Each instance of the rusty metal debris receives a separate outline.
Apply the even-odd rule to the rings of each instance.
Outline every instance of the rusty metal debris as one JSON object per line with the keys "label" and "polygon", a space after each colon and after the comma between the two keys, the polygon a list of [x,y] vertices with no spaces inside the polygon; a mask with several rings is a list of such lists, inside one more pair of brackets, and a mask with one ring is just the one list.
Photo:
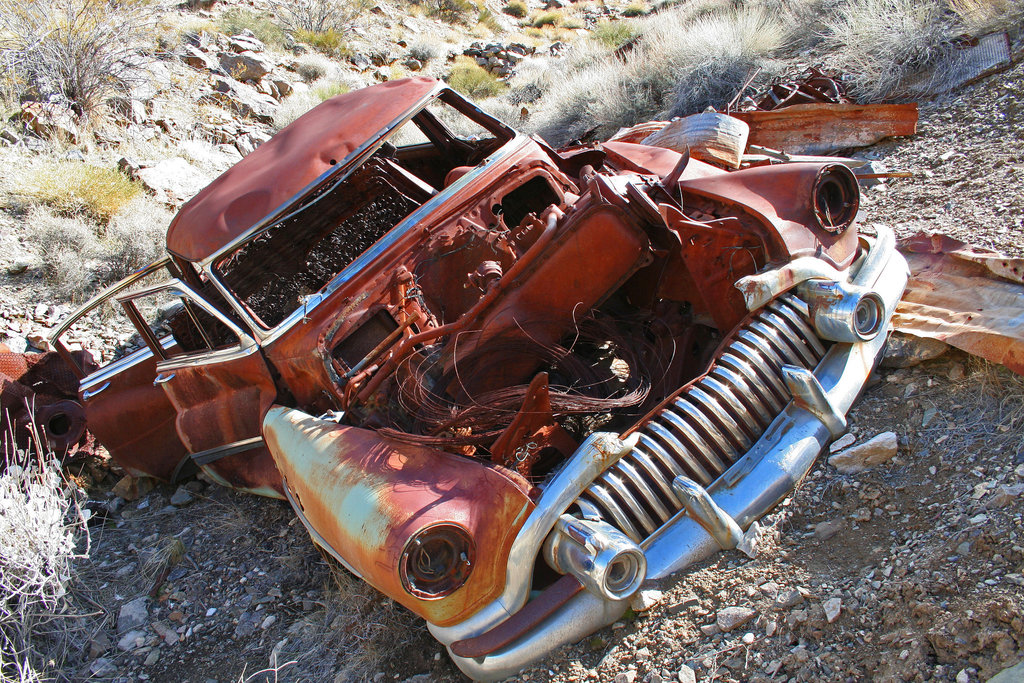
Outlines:
{"label": "rusty metal debris", "polygon": [[[14,353],[0,343],[0,414],[7,429],[0,436],[0,451],[6,456],[12,455],[12,449],[25,449],[34,447],[51,450],[61,457],[70,456],[92,448],[93,440],[86,430],[85,412],[77,399],[78,379],[57,353]],[[76,355],[77,362],[87,369],[93,370],[97,367],[86,352],[78,351]]]}
{"label": "rusty metal debris", "polygon": [[889,318],[906,282],[906,268],[890,233],[861,237],[854,223],[860,194],[855,176],[841,163],[814,161],[727,171],[673,150],[622,141],[556,150],[493,119],[438,81],[414,77],[335,97],[303,116],[215,181],[182,209],[168,231],[168,256],[89,301],[56,331],[53,344],[72,363],[62,337],[74,322],[106,301],[120,304],[139,341],[99,370],[77,366],[88,426],[127,470],[171,481],[193,468],[240,489],[287,498],[315,541],[356,574],[424,618],[460,668],[475,679],[497,679],[621,617],[633,592],[742,539],[756,519],[782,499],[833,437],[880,355]]}
{"label": "rusty metal debris", "polygon": [[922,232],[901,241],[899,247],[906,257],[912,273],[905,297],[898,306],[893,320],[895,329],[912,335],[939,340],[973,354],[1004,365],[1018,374],[1024,373],[1024,259],[1007,257],[994,251],[972,247],[948,236]]}

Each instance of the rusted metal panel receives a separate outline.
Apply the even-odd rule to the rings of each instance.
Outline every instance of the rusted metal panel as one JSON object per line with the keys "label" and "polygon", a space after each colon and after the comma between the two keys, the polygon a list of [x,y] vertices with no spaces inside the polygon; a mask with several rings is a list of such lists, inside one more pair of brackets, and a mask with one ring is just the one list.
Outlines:
{"label": "rusted metal panel", "polygon": [[947,236],[921,233],[899,243],[911,269],[911,277],[904,297],[897,307],[893,320],[895,329],[917,336],[938,339],[972,354],[1003,365],[1019,374],[1024,374],[1024,289],[1021,283],[1024,272],[1024,259],[1010,258],[992,251],[974,248]]}
{"label": "rusted metal panel", "polygon": [[888,137],[912,135],[916,133],[918,109],[916,104],[795,104],[772,111],[735,112],[731,115],[744,121],[751,127],[747,143],[795,154],[825,154],[846,148],[868,146]]}
{"label": "rusted metal panel", "polygon": [[[308,522],[365,580],[434,624],[447,625],[465,618],[498,595],[504,587],[506,557],[516,534],[533,508],[527,483],[513,473],[451,454],[383,439],[372,431],[330,423],[291,409],[276,407],[269,412],[263,426],[266,442]],[[420,530],[437,523],[455,524],[467,530],[475,542],[476,563],[463,586],[446,597],[434,600],[419,599],[403,589],[398,562],[409,540]]]}
{"label": "rusted metal panel", "polygon": [[168,230],[167,247],[170,252],[190,261],[199,261],[211,255],[297,194],[356,150],[385,126],[403,114],[438,87],[436,79],[419,77],[395,81],[333,97],[305,114],[219,177],[185,205],[173,220]]}

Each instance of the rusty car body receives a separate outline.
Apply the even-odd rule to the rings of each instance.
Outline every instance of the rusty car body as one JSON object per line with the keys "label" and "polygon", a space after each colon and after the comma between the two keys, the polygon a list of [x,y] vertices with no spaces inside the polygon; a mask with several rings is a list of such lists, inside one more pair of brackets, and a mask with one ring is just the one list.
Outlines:
{"label": "rusty car body", "polygon": [[64,322],[52,341],[74,363],[64,336],[85,314],[116,302],[138,330],[134,344],[90,374],[81,371],[80,397],[90,429],[125,469],[171,482],[199,467],[219,482],[260,494],[286,498],[317,543],[352,572],[424,618],[463,672],[477,679],[497,679],[620,618],[636,590],[724,548],[751,549],[757,519],[789,493],[824,447],[844,430],[846,414],[875,365],[908,273],[889,230],[861,236],[855,224],[859,195],[855,177],[841,164],[803,163],[725,171],[669,150],[617,142],[554,150],[490,117],[438,81],[414,77],[340,95],[313,109],[230,169],[182,208],[167,232],[168,257],[106,290]]}

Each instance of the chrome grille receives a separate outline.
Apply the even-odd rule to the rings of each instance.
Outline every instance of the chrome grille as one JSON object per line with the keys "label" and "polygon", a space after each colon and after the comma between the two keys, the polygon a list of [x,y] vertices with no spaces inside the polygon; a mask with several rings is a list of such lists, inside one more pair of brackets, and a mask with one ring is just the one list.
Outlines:
{"label": "chrome grille", "polygon": [[735,334],[704,378],[691,385],[638,429],[639,439],[635,448],[601,475],[580,496],[576,503],[584,517],[605,520],[639,543],[682,508],[671,488],[672,479],[681,474],[707,486],[721,475],[754,444],[790,400],[781,372],[782,365],[793,365],[813,370],[827,351],[800,310],[806,310],[788,294],[770,303]]}

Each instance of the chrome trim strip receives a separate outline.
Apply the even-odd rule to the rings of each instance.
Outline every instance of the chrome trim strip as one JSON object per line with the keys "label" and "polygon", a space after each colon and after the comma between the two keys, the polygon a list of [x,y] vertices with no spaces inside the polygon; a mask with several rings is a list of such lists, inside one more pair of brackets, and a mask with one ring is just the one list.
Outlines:
{"label": "chrome trim strip", "polygon": [[696,406],[709,422],[709,432],[711,427],[720,433],[724,431],[726,436],[731,437],[741,450],[747,450],[752,443],[751,439],[745,434],[732,416],[713,395],[704,390],[702,383],[698,382],[689,389],[687,395],[691,402]]}
{"label": "chrome trim strip", "polygon": [[788,301],[791,295],[787,295],[768,304],[767,308],[781,316],[787,321],[792,329],[796,332],[797,336],[808,344],[815,357],[815,364],[821,360],[827,350],[818,338],[817,334],[810,325]]}
{"label": "chrome trim strip", "polygon": [[[670,478],[666,478],[663,472],[659,470],[656,464],[638,444],[629,455],[630,460],[634,461],[638,467],[643,470],[645,480],[653,481],[665,498],[676,509],[678,503],[672,490],[669,484]],[[671,514],[663,505],[662,509],[666,510],[666,515],[662,522],[668,519]],[[672,472],[678,471],[678,467],[673,467]],[[679,473],[672,476],[678,476]]]}
{"label": "chrome trim strip", "polygon": [[[747,382],[747,386],[752,390],[753,394],[760,398],[762,403],[767,404],[772,414],[778,414],[784,406],[784,402],[779,399],[777,391],[773,391],[766,380],[762,380],[760,376],[763,372],[754,367],[747,359],[744,351],[739,350],[741,345],[733,344],[718,358],[718,365],[741,375]],[[768,422],[774,419],[769,416]]]}
{"label": "chrome trim strip", "polygon": [[[629,455],[619,461],[614,468],[621,471],[623,478],[636,488],[646,503],[646,510],[650,510],[657,516],[656,525],[659,526],[672,515],[663,504],[655,492],[651,489],[645,476],[641,475],[631,463],[632,460],[640,461],[637,450],[635,449]],[[660,474],[655,480],[660,479]]]}
{"label": "chrome trim strip", "polygon": [[56,343],[61,336],[69,330],[72,325],[96,306],[134,284],[145,277],[167,266],[170,262],[170,257],[164,257],[140,269],[117,282],[109,286],[77,308],[50,336],[51,342]]}
{"label": "chrome trim strip", "polygon": [[713,481],[713,477],[704,463],[699,462],[684,444],[665,427],[652,419],[643,427],[661,440],[676,455],[676,459],[684,469],[690,468],[692,475],[704,482],[709,483]]}
{"label": "chrome trim strip", "polygon": [[737,448],[726,441],[719,431],[712,425],[707,424],[707,420],[693,404],[684,399],[684,395],[676,399],[668,408],[658,415],[670,421],[674,427],[683,433],[689,443],[707,462],[715,471],[716,476],[727,469],[727,464],[719,457],[718,453],[728,453],[733,459],[739,454]]}
{"label": "chrome trim strip", "polygon": [[[753,434],[760,435],[773,418],[768,409],[766,400],[750,386],[745,376],[725,366],[721,363],[716,363],[715,367],[706,378],[722,385],[739,404],[745,408],[743,414],[754,426]],[[736,391],[730,391],[728,387],[735,387]]]}
{"label": "chrome trim strip", "polygon": [[758,438],[761,433],[761,429],[748,408],[742,404],[735,391],[731,389],[715,377],[712,372],[697,383],[701,389],[718,401],[726,404],[729,409],[728,413],[731,419],[738,418],[742,423],[739,427],[743,428],[743,438],[744,450],[752,445],[751,437]]}

